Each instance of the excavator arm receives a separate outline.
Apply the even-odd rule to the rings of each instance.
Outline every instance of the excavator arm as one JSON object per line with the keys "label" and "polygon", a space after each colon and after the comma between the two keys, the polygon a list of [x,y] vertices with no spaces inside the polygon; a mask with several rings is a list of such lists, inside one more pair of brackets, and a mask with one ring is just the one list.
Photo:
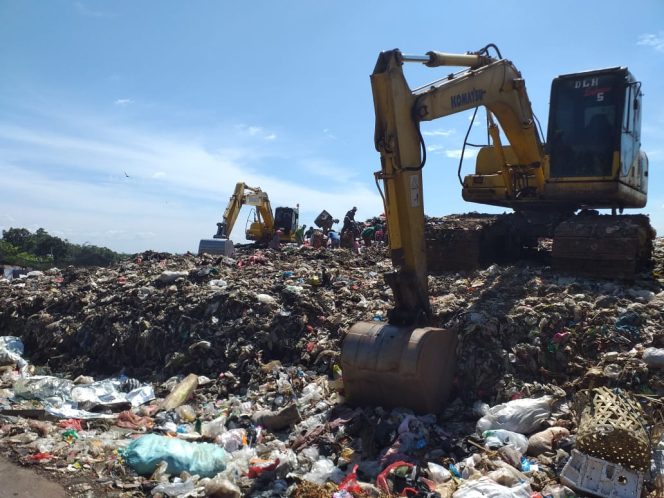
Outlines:
{"label": "excavator arm", "polygon": [[242,182],[238,182],[224,212],[222,222],[217,223],[218,229],[214,237],[220,239],[228,239],[232,231],[242,206],[246,204],[251,205],[256,207],[258,222],[263,227],[266,233],[272,233],[274,226],[274,218],[269,199],[266,192],[264,192],[259,188],[251,187]]}
{"label": "excavator arm", "polygon": [[[431,52],[421,57],[408,57],[394,50],[381,53],[371,78],[376,119],[375,130],[375,145],[381,157],[381,170],[375,174],[377,183],[383,182],[383,197],[388,225],[391,256],[395,270],[385,276],[394,294],[395,306],[389,314],[389,323],[359,322],[352,326],[344,340],[341,360],[347,402],[388,406],[405,406],[419,412],[437,412],[451,391],[454,375],[457,336],[455,329],[443,329],[423,326],[431,318],[427,278],[422,179],[426,151],[420,130],[420,123],[482,105],[488,109],[489,130],[502,164],[501,174],[511,183],[511,176],[527,174],[534,178],[539,186],[543,185],[542,166],[544,155],[520,73],[508,61],[491,58],[484,54],[453,55]],[[402,67],[405,61],[423,62],[429,66],[465,66],[469,69],[413,91],[408,86]],[[517,164],[508,164],[493,115],[501,125],[518,159]],[[507,195],[517,195],[513,188]]]}
{"label": "excavator arm", "polygon": [[[398,49],[381,53],[371,78],[376,118],[374,141],[381,156],[381,170],[375,177],[384,182],[384,200],[390,238],[391,255],[396,271],[386,276],[393,291],[396,305],[390,317],[391,322],[397,324],[419,324],[429,315],[425,249],[422,180],[421,170],[424,165],[426,152],[420,129],[420,123],[481,106],[487,107],[489,119],[489,131],[502,168],[501,173],[510,196],[516,196],[515,175],[528,175],[534,179],[534,195],[543,190],[544,181],[543,168],[545,156],[523,80],[511,62],[479,54],[449,54],[430,52],[425,56],[405,56]],[[414,90],[410,89],[403,72],[403,62],[424,62],[428,67],[447,66],[466,66],[470,68]],[[508,163],[493,116],[498,121],[518,160],[516,164]]]}

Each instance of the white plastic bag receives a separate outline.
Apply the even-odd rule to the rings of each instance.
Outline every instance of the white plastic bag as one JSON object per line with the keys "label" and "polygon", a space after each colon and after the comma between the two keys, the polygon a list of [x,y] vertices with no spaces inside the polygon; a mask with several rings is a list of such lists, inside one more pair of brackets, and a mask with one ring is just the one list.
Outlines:
{"label": "white plastic bag", "polygon": [[22,357],[24,353],[24,346],[20,338],[12,336],[0,336],[0,366],[15,364],[20,368],[22,368],[28,364]]}
{"label": "white plastic bag", "polygon": [[659,368],[664,368],[664,349],[658,348],[649,347],[644,350],[642,358],[645,363],[650,367]]}
{"label": "white plastic bag", "polygon": [[344,472],[337,468],[331,460],[330,460],[324,458],[317,461],[313,465],[309,473],[303,475],[302,479],[318,484],[322,485],[329,480],[339,483],[345,476]]}
{"label": "white plastic bag", "polygon": [[526,453],[528,446],[528,438],[522,434],[502,429],[485,431],[482,435],[485,439],[485,447],[489,449],[496,449],[502,446],[510,444],[514,446],[522,454]]}
{"label": "white plastic bag", "polygon": [[529,434],[538,430],[543,422],[550,417],[550,406],[553,399],[549,396],[538,398],[532,398],[518,399],[491,407],[487,414],[477,422],[477,431],[479,435],[490,430],[502,429],[522,434]]}
{"label": "white plastic bag", "polygon": [[437,484],[441,484],[451,479],[452,475],[451,472],[442,466],[432,462],[427,463],[430,479]]}
{"label": "white plastic bag", "polygon": [[453,498],[530,498],[532,491],[529,484],[526,482],[513,487],[507,487],[499,484],[487,477],[483,477],[477,480],[469,481],[462,486],[453,494]]}

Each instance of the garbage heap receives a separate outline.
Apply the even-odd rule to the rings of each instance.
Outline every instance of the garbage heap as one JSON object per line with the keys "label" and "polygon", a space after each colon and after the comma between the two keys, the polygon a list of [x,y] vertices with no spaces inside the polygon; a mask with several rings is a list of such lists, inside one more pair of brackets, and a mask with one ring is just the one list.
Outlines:
{"label": "garbage heap", "polygon": [[[287,246],[280,251],[240,248],[235,258],[146,252],[111,268],[69,268],[30,273],[26,278],[0,282],[0,451],[22,464],[35,466],[61,480],[72,496],[360,497],[569,496],[579,492],[628,497],[659,491],[664,477],[664,445],[660,443],[664,384],[664,239],[655,240],[655,267],[630,284],[564,276],[545,266],[523,263],[429,276],[435,326],[455,326],[459,332],[455,391],[442,413],[421,415],[406,410],[344,405],[340,344],[350,325],[359,320],[385,321],[392,296],[381,275],[392,267],[384,247],[373,246],[356,255],[349,251]],[[635,452],[592,453],[594,438],[610,449],[612,434],[622,434],[621,441]],[[639,417],[628,414],[639,406]]]}

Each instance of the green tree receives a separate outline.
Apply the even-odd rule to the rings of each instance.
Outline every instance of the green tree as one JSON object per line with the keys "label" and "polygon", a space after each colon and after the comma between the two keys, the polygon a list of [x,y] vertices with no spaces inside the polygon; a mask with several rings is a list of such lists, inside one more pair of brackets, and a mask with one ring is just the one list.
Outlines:
{"label": "green tree", "polygon": [[3,240],[24,251],[29,250],[29,245],[32,239],[32,235],[30,231],[24,228],[13,228],[11,227],[7,230],[3,230]]}

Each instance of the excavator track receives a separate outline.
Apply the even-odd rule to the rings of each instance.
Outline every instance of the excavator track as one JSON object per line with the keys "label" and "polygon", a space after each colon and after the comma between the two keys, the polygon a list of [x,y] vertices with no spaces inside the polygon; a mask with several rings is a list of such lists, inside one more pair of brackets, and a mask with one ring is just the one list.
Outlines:
{"label": "excavator track", "polygon": [[[653,241],[656,234],[646,215],[603,215],[586,213],[574,215],[555,213],[522,213],[495,215],[473,213],[428,219],[425,232],[428,270],[432,273],[469,270],[484,268],[494,263],[513,263],[527,256],[531,258],[535,251],[557,271],[573,275],[600,278],[632,280],[651,260]],[[552,250],[539,253],[538,244],[539,239],[553,239]]]}
{"label": "excavator track", "polygon": [[651,260],[653,241],[656,234],[646,215],[591,215],[585,216],[579,215],[562,222],[555,228],[552,253],[554,270],[563,272],[592,277],[633,280],[638,272],[647,266]]}
{"label": "excavator track", "polygon": [[447,216],[443,218],[431,218],[427,220],[425,232],[428,270],[433,273],[448,271],[471,270],[488,266],[495,262],[506,260],[506,249],[509,233],[509,226],[501,221],[505,215],[493,215],[477,213],[468,214]]}

